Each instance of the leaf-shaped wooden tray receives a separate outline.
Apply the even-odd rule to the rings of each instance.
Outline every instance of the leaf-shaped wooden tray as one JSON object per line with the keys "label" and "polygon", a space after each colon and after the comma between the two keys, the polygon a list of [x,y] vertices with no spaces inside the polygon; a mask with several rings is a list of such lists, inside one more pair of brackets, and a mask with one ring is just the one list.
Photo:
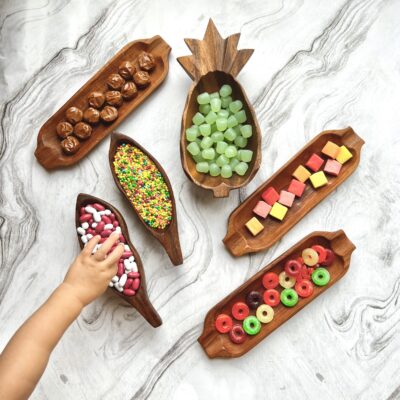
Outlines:
{"label": "leaf-shaped wooden tray", "polygon": [[[182,167],[190,180],[202,188],[212,190],[215,197],[228,197],[230,190],[239,188],[249,183],[253,178],[260,167],[261,159],[261,134],[254,110],[243,88],[236,78],[254,51],[253,49],[237,49],[240,33],[233,34],[224,40],[210,18],[203,40],[191,39],[185,39],[185,42],[194,55],[178,57],[178,61],[188,74],[194,81],[188,94],[182,118],[180,147]],[[232,99],[241,100],[248,119],[246,123],[253,126],[253,135],[249,140],[246,149],[253,150],[253,157],[245,176],[234,175],[230,178],[214,177],[196,171],[196,164],[186,148],[188,144],[185,135],[186,129],[192,125],[192,118],[198,110],[197,97],[200,93],[207,92],[211,93],[218,91],[225,84],[229,84],[232,88]]]}
{"label": "leaf-shaped wooden tray", "polygon": [[[175,265],[179,265],[183,263],[183,259],[179,239],[177,217],[175,199],[171,184],[165,171],[157,160],[145,149],[130,137],[119,133],[114,132],[111,137],[109,152],[109,163],[112,175],[118,188],[129,203],[141,222],[145,227],[162,245],[165,249],[171,261]],[[156,166],[162,175],[169,191],[172,204],[172,219],[169,225],[164,229],[153,228],[148,225],[137,211],[130,201],[115,172],[113,163],[114,161],[114,156],[119,146],[124,143],[129,144],[137,148],[150,158]]]}
{"label": "leaf-shaped wooden tray", "polygon": [[[268,248],[276,242],[318,204],[333,191],[353,173],[359,164],[361,149],[364,141],[349,127],[342,130],[331,130],[322,132],[307,144],[269,179],[263,184],[233,211],[229,217],[227,234],[223,240],[224,244],[234,256],[240,256],[248,253],[257,252]],[[268,187],[272,186],[279,192],[287,189],[292,178],[292,174],[299,165],[304,165],[313,153],[319,154],[328,140],[340,145],[345,145],[351,152],[353,157],[342,166],[340,173],[337,177],[328,177],[328,185],[314,190],[308,182],[301,198],[296,198],[283,221],[278,221],[271,217],[261,221],[265,229],[256,236],[252,236],[244,224],[254,216],[252,211],[257,203],[261,199],[261,195]]]}
{"label": "leaf-shaped wooden tray", "polygon": [[[349,267],[351,255],[355,248],[354,244],[348,239],[344,232],[341,230],[336,232],[314,232],[307,236],[261,270],[215,306],[208,312],[205,319],[203,331],[198,340],[209,358],[228,358],[239,357],[248,352],[266,337],[318,296],[338,281],[347,271]],[[254,290],[263,292],[262,278],[265,273],[270,271],[278,274],[284,270],[284,265],[287,260],[301,256],[302,250],[317,244],[330,249],[335,253],[335,259],[331,266],[327,267],[330,274],[330,282],[324,287],[314,286],[313,294],[307,298],[300,298],[297,304],[291,308],[286,307],[281,303],[274,308],[274,318],[269,324],[261,324],[261,331],[256,335],[252,336],[248,335],[242,344],[236,344],[231,341],[228,334],[220,334],[215,328],[216,317],[221,313],[230,315],[233,304],[239,301],[245,301],[246,294]]]}
{"label": "leaf-shaped wooden tray", "polygon": [[[41,127],[38,136],[35,156],[45,169],[49,170],[68,166],[76,163],[84,157],[100,142],[118,126],[126,117],[149,97],[161,84],[167,75],[169,66],[168,59],[171,48],[159,35],[152,38],[134,41],[129,43],[124,47],[110,60]],[[110,74],[118,72],[118,68],[121,62],[128,61],[134,63],[138,56],[143,51],[151,53],[154,57],[156,66],[154,70],[150,72],[150,85],[143,89],[138,89],[138,95],[131,100],[124,101],[118,109],[118,117],[113,123],[107,124],[101,122],[94,126],[91,138],[81,142],[81,147],[74,155],[65,155],[60,145],[61,141],[56,134],[56,127],[58,123],[65,120],[65,113],[68,108],[73,106],[84,110],[88,108],[88,95],[94,91],[106,92],[106,81]]]}
{"label": "leaf-shaped wooden tray", "polygon": [[[123,235],[133,254],[140,274],[141,283],[140,287],[134,296],[126,296],[111,288],[107,289],[114,294],[119,296],[137,310],[153,327],[159,327],[162,323],[161,318],[153,306],[148,297],[144,270],[142,262],[136,249],[132,244],[130,240],[128,231],[125,220],[119,211],[113,206],[107,202],[99,198],[86,194],[81,193],[77,196],[75,215],[75,220],[77,229],[81,225],[79,221],[80,212],[80,208],[85,206],[88,204],[98,203],[104,205],[106,208],[111,210],[116,216]],[[84,246],[78,235],[78,240],[82,250]]]}

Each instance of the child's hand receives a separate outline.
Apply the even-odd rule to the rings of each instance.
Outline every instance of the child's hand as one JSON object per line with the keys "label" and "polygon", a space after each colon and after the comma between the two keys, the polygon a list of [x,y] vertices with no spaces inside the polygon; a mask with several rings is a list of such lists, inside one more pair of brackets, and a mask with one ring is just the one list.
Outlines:
{"label": "child's hand", "polygon": [[105,292],[111,279],[117,272],[117,263],[124,251],[124,246],[121,242],[110,254],[107,254],[119,237],[119,234],[113,233],[101,246],[94,255],[91,253],[100,240],[100,236],[95,236],[87,243],[85,247],[77,257],[70,267],[65,277],[63,284],[69,286],[73,291],[84,307]]}

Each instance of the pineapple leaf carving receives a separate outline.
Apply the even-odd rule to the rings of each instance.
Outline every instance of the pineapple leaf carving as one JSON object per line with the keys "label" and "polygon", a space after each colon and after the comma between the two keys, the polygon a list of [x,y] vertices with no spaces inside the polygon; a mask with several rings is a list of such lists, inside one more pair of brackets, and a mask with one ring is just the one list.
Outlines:
{"label": "pineapple leaf carving", "polygon": [[236,77],[253,53],[254,49],[246,49],[238,50],[237,47],[241,33],[234,34],[224,39],[221,36],[211,18],[208,23],[206,31],[203,40],[195,39],[185,39],[185,42],[193,54],[176,58],[182,67],[193,80],[197,81],[202,76],[211,71],[222,71]]}

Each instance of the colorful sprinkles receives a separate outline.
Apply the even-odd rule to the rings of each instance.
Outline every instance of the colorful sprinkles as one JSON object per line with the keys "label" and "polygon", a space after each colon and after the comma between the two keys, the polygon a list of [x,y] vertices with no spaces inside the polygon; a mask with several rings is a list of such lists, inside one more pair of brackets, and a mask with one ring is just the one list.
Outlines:
{"label": "colorful sprinkles", "polygon": [[122,143],[116,150],[113,163],[115,172],[123,188],[131,203],[142,218],[149,227],[159,229],[165,229],[170,223],[172,219],[172,204],[168,187],[164,179],[162,174],[152,160],[138,148],[127,143]]}

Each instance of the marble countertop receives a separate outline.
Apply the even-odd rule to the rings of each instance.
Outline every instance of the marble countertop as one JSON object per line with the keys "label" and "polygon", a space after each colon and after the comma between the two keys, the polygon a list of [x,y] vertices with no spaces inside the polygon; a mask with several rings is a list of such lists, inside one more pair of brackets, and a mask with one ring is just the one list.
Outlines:
{"label": "marble countertop", "polygon": [[[252,399],[271,398],[322,399],[400,399],[400,289],[398,216],[400,209],[399,193],[400,59],[400,2],[395,0],[361,0],[345,1],[289,0],[216,2],[211,0],[195,1],[91,0],[3,0],[0,5],[0,205],[1,258],[0,275],[0,350],[19,326],[59,284],[79,249],[74,228],[75,195],[83,191],[103,198],[118,207],[126,217],[132,239],[142,257],[146,270],[150,298],[163,319],[163,326],[154,330],[139,314],[120,299],[108,293],[87,307],[61,340],[32,399]],[[172,46],[169,75],[160,90],[121,124],[119,130],[139,141],[162,163],[170,178],[176,197],[184,265],[175,269],[161,246],[136,220],[114,184],[106,161],[109,139],[104,140],[89,156],[72,168],[49,173],[40,166],[33,155],[39,128],[80,86],[127,42],[159,34]],[[181,115],[191,82],[175,58],[188,53],[183,37],[202,38],[209,16],[224,36],[241,31],[240,47],[256,50],[238,78],[254,105],[263,135],[263,160],[258,174],[246,188],[232,192],[228,199],[216,199],[187,180],[180,163],[179,142]],[[209,360],[197,341],[207,309],[311,231],[344,229],[356,246],[348,275],[246,355],[236,360]],[[233,259],[222,245],[228,214],[259,185],[320,131],[351,126],[366,141],[359,168],[351,177],[268,251]]]}

